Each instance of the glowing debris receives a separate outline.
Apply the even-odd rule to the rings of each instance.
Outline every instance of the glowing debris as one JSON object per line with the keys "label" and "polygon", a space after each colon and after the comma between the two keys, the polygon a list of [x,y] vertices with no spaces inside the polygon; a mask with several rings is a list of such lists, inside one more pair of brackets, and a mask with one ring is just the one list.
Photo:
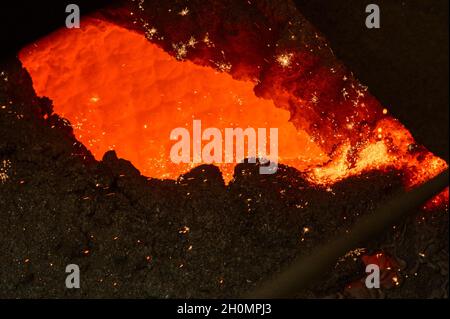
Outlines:
{"label": "glowing debris", "polygon": [[182,227],[181,231],[180,229],[179,232],[181,234],[185,234],[189,232],[190,230],[191,229],[187,226],[183,226],[185,227]]}
{"label": "glowing debris", "polygon": [[281,54],[277,56],[276,60],[280,66],[281,65],[284,68],[289,67],[291,64],[291,60],[293,56],[293,54],[291,53],[287,54]]}
{"label": "glowing debris", "polygon": [[196,39],[194,38],[196,37],[191,36],[187,44],[187,46],[194,48],[197,43]]}
{"label": "glowing debris", "polygon": [[11,166],[11,162],[8,160],[2,160],[4,161],[0,162],[0,183],[4,183],[9,179],[8,170],[9,170]]}
{"label": "glowing debris", "polygon": [[151,40],[157,33],[158,32],[156,28],[152,27],[152,28],[147,29],[145,33],[146,37]]}
{"label": "glowing debris", "polygon": [[185,8],[181,10],[178,14],[181,16],[185,16],[189,14],[190,11],[189,10],[186,6]]}
{"label": "glowing debris", "polygon": [[173,44],[172,46],[175,52],[175,57],[176,55],[177,60],[182,60],[186,57],[187,53],[187,49],[185,44],[181,42],[177,44]]}

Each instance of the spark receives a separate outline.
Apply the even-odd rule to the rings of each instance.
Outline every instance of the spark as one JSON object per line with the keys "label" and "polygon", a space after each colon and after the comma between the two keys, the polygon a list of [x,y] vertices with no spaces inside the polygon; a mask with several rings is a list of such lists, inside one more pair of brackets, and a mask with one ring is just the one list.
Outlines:
{"label": "spark", "polygon": [[359,256],[363,254],[366,250],[366,248],[356,248],[356,249],[349,251],[342,257],[339,260],[339,262],[343,262],[346,258],[354,258]]}
{"label": "spark", "polygon": [[101,98],[95,95],[91,97],[90,100],[92,103],[97,103],[100,99]]}
{"label": "spark", "polygon": [[145,32],[147,33],[145,33],[147,38],[151,40],[157,33],[158,32],[156,28],[154,27],[150,28]]}
{"label": "spark", "polygon": [[176,54],[176,58],[179,60],[183,60],[187,54],[187,51],[186,46],[184,43],[180,42],[179,44],[173,44],[172,46],[174,49]]}
{"label": "spark", "polygon": [[291,53],[287,54],[282,54],[278,55],[276,59],[279,64],[284,68],[289,67],[291,64],[291,60],[293,56],[293,54]]}
{"label": "spark", "polygon": [[194,48],[197,43],[196,39],[192,36],[191,36],[187,44],[188,46]]}
{"label": "spark", "polygon": [[1,73],[0,71],[0,77],[6,82],[8,82],[8,76],[6,72],[2,71]]}
{"label": "spark", "polygon": [[181,16],[185,16],[189,14],[190,11],[189,10],[186,6],[185,8],[181,10],[178,14]]}
{"label": "spark", "polygon": [[138,5],[140,10],[143,11],[144,11],[144,6],[143,8],[144,0],[140,0]]}
{"label": "spark", "polygon": [[232,64],[230,63],[223,62],[220,62],[216,63],[217,68],[222,72],[229,72],[231,70],[232,66]]}
{"label": "spark", "polygon": [[11,165],[11,162],[8,160],[4,160],[1,162],[0,169],[0,183],[5,183],[8,179],[9,177],[7,173]]}
{"label": "spark", "polygon": [[190,230],[191,229],[187,226],[185,226],[180,230],[179,231],[180,234],[185,234],[189,232]]}
{"label": "spark", "polygon": [[215,46],[214,45],[214,43],[210,40],[209,35],[210,34],[206,33],[203,39],[203,42],[209,47]]}
{"label": "spark", "polygon": [[397,287],[399,285],[399,281],[397,277],[393,276],[395,277],[392,277],[392,280]]}

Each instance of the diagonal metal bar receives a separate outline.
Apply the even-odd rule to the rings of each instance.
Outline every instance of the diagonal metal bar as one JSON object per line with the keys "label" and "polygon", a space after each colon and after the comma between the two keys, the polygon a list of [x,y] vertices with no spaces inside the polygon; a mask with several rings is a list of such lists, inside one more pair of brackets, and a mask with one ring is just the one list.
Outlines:
{"label": "diagonal metal bar", "polygon": [[301,257],[296,260],[283,271],[272,279],[264,283],[254,291],[244,296],[244,298],[287,298],[292,297],[328,271],[333,267],[338,259],[349,251],[358,247],[372,238],[378,235],[411,213],[413,209],[418,207],[426,201],[443,190],[448,185],[449,179],[449,172],[448,169],[436,177],[420,186],[408,192],[403,192],[386,203],[378,207],[375,212],[360,219],[354,226],[351,231],[316,249],[314,253],[306,257]]}

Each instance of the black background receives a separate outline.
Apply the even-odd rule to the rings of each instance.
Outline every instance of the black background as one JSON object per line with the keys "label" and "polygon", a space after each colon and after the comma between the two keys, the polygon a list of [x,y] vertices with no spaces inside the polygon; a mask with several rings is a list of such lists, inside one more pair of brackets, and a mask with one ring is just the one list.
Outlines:
{"label": "black background", "polygon": [[[413,134],[416,139],[438,155],[448,160],[449,149],[448,126],[449,115],[448,94],[448,48],[448,0],[379,0],[375,1],[363,0],[294,0],[300,11],[328,38],[336,55],[353,71],[363,84],[368,85],[370,90]],[[6,1],[2,0],[0,7],[0,56],[14,54],[23,46],[63,25],[66,17],[65,9],[66,5],[75,1],[26,1],[22,0]],[[365,6],[373,2],[379,5],[381,10],[381,29],[366,29],[365,24]],[[83,15],[113,1],[104,0],[77,0]]]}

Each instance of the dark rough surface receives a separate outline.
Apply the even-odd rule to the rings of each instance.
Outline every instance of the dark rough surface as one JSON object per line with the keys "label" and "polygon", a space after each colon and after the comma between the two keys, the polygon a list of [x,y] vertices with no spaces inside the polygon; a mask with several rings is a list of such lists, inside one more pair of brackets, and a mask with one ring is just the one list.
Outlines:
{"label": "dark rough surface", "polygon": [[[70,126],[56,115],[51,115],[51,104],[47,99],[37,98],[32,89],[30,78],[15,58],[0,63],[0,162],[10,161],[6,172],[9,177],[0,183],[0,298],[32,297],[139,297],[236,297],[254,286],[259,280],[267,278],[298,255],[312,251],[315,246],[344,231],[361,215],[372,212],[376,204],[388,198],[402,187],[400,172],[370,172],[337,184],[330,190],[311,187],[296,170],[282,166],[274,177],[256,174],[257,167],[243,163],[236,168],[234,181],[225,187],[217,168],[205,165],[193,170],[178,181],[164,181],[145,178],[127,161],[116,158],[113,152],[107,153],[101,162],[96,162],[74,138]],[[360,278],[364,269],[359,258],[349,257],[340,262],[332,273],[324,274],[324,279],[298,297],[446,297],[448,293],[448,211],[419,212],[408,221],[367,246],[367,253],[381,249],[402,263],[400,288],[382,289],[372,296],[366,291],[344,291],[345,285]],[[82,275],[82,290],[64,289],[65,266],[71,263],[79,264]],[[311,231],[303,235],[304,227]]]}

